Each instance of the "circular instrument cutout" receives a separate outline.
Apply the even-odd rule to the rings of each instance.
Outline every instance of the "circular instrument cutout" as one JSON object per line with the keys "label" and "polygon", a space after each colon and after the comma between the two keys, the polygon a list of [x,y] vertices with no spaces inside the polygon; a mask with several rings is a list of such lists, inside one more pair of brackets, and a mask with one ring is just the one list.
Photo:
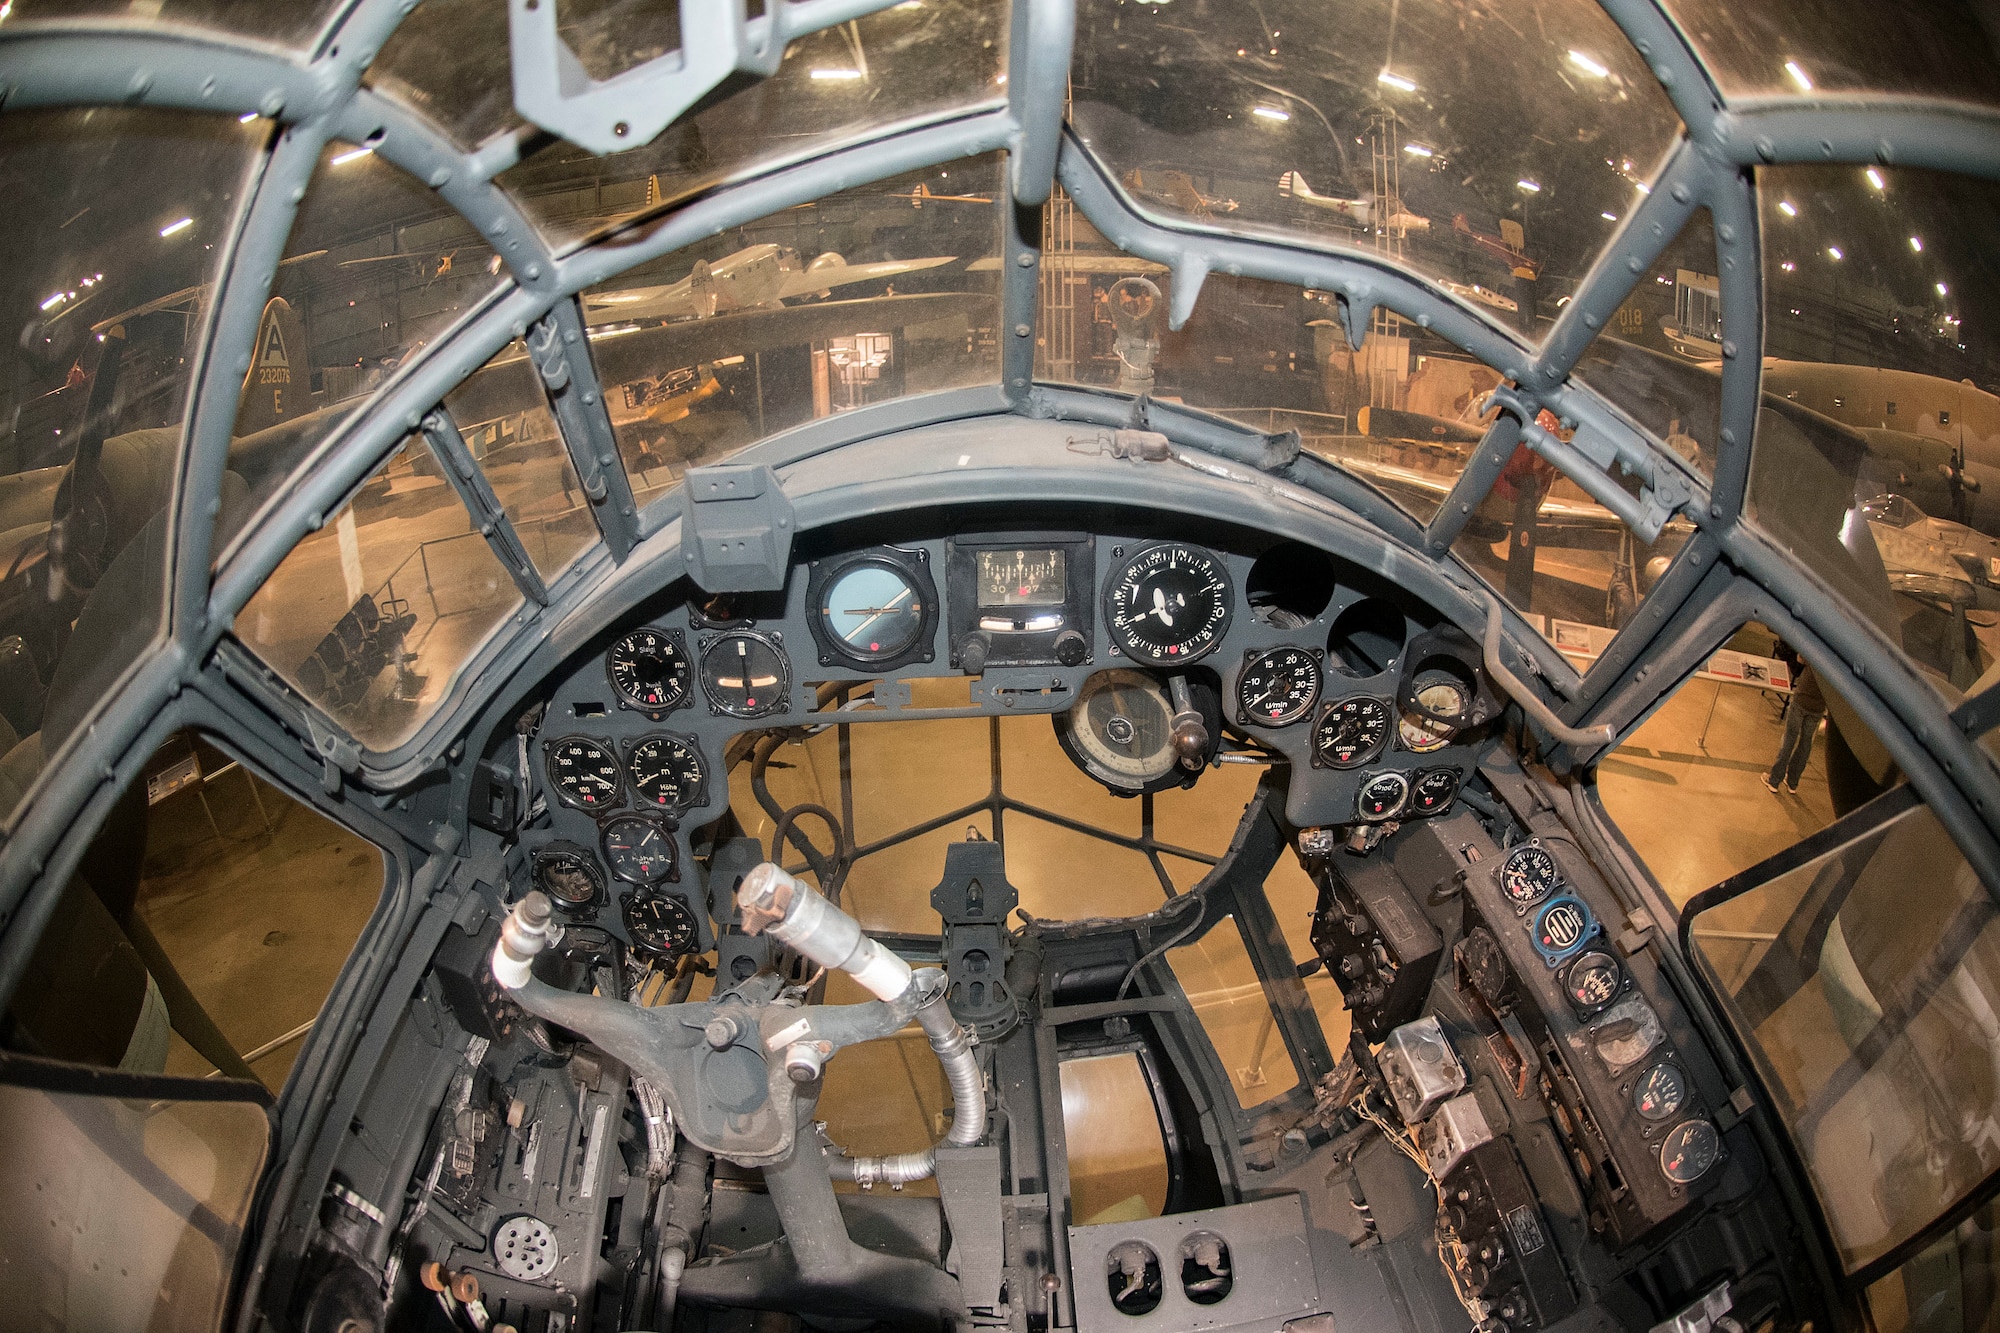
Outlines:
{"label": "circular instrument cutout", "polygon": [[594,904],[603,892],[604,883],[601,869],[588,849],[566,841],[550,842],[534,855],[531,878],[534,887],[548,895],[559,908],[577,910]]}

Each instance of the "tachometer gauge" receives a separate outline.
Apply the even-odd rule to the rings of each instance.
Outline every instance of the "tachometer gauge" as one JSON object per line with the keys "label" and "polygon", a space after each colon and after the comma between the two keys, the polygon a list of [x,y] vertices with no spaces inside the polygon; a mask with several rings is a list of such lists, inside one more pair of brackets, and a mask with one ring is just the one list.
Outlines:
{"label": "tachometer gauge", "polygon": [[604,824],[600,834],[600,847],[612,874],[622,881],[647,887],[677,877],[677,853],[673,835],[653,817],[627,814],[615,817]]}
{"label": "tachometer gauge", "polygon": [[594,811],[610,808],[617,803],[621,787],[621,769],[614,754],[606,745],[585,737],[566,737],[550,741],[545,748],[544,757],[548,779],[559,800],[573,808]]}
{"label": "tachometer gauge", "polygon": [[1112,790],[1133,795],[1166,783],[1176,775],[1177,759],[1171,736],[1173,709],[1165,684],[1150,675],[1126,668],[1097,672],[1084,682],[1075,704],[1058,719],[1057,734],[1077,764]]}
{"label": "tachometer gauge", "polygon": [[1634,1106],[1640,1116],[1651,1123],[1673,1118],[1685,1104],[1687,1090],[1685,1077],[1675,1064],[1664,1062],[1651,1067],[1640,1076],[1633,1093]]}
{"label": "tachometer gauge", "polygon": [[1415,815],[1430,815],[1440,813],[1449,807],[1458,793],[1460,782],[1458,771],[1452,768],[1440,768],[1421,771],[1413,780],[1408,813]]}
{"label": "tachometer gauge", "polygon": [[1510,852],[1499,871],[1500,886],[1519,914],[1543,901],[1563,883],[1563,877],[1552,855],[1537,842],[1533,841]]}
{"label": "tachometer gauge", "polygon": [[1567,999],[1579,1016],[1590,1017],[1602,1011],[1615,1000],[1623,984],[1622,968],[1613,956],[1600,950],[1590,950],[1578,956],[1569,966],[1564,977],[1564,990]]}
{"label": "tachometer gauge", "polygon": [[701,653],[701,684],[710,703],[717,712],[744,718],[758,717],[787,708],[790,700],[790,665],[783,651],[773,640],[754,632],[743,631],[724,635],[710,642]]}
{"label": "tachometer gauge", "polygon": [[1321,663],[1312,651],[1295,647],[1282,647],[1256,653],[1247,659],[1237,681],[1238,707],[1243,720],[1270,727],[1288,726],[1306,716],[1318,698],[1322,679]]}
{"label": "tachometer gauge", "polygon": [[1117,570],[1106,586],[1104,596],[1108,629],[1114,642],[1131,659],[1144,665],[1179,665],[1202,658],[1220,642],[1230,623],[1235,593],[1221,559],[1205,550],[1176,542],[1147,547]]}
{"label": "tachometer gauge", "polygon": [[533,886],[548,895],[559,908],[573,911],[592,906],[604,891],[602,873],[594,857],[588,849],[567,841],[550,842],[533,856],[531,876]]}
{"label": "tachometer gauge", "polygon": [[1688,1120],[1670,1130],[1661,1144],[1660,1157],[1662,1171],[1669,1181],[1679,1185],[1690,1185],[1714,1166],[1721,1153],[1720,1136],[1714,1125],[1705,1120]]}
{"label": "tachometer gauge", "polygon": [[1361,820],[1380,821],[1392,818],[1402,810],[1410,792],[1410,782],[1404,774],[1394,771],[1386,771],[1369,776],[1363,781],[1357,800],[1357,810]]}
{"label": "tachometer gauge", "polygon": [[622,706],[658,717],[687,703],[692,683],[692,672],[679,632],[648,627],[635,631],[616,642],[606,655],[606,674]]}
{"label": "tachometer gauge", "polygon": [[885,547],[812,564],[807,593],[811,627],[822,665],[845,665],[868,671],[883,671],[931,656],[937,618],[936,595],[925,551]]}
{"label": "tachometer gauge", "polygon": [[1350,769],[1370,762],[1382,752],[1389,734],[1390,708],[1380,700],[1365,696],[1341,700],[1328,705],[1319,718],[1313,737],[1313,764],[1335,769]]}
{"label": "tachometer gauge", "polygon": [[630,899],[624,906],[625,923],[635,952],[668,960],[693,952],[698,946],[698,923],[691,908],[679,898],[664,894],[642,894]]}
{"label": "tachometer gauge", "polygon": [[692,739],[660,734],[643,738],[631,747],[626,765],[637,800],[653,808],[677,813],[697,803],[703,795],[705,768],[699,751]]}

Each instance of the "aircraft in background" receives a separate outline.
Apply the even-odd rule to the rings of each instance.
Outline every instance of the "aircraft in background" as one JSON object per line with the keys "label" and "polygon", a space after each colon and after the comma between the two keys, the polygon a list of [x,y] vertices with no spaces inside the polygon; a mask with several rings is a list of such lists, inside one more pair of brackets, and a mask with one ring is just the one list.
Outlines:
{"label": "aircraft in background", "polygon": [[1500,236],[1496,237],[1473,229],[1464,214],[1455,214],[1453,220],[1454,233],[1485,253],[1507,265],[1514,276],[1531,282],[1539,278],[1541,262],[1525,255],[1525,232],[1521,223],[1512,219],[1500,219]]}
{"label": "aircraft in background", "polygon": [[1439,278],[1439,286],[1466,299],[1480,303],[1509,314],[1518,313],[1519,306],[1516,301],[1479,284],[1467,284]]}
{"label": "aircraft in background", "polygon": [[636,321],[702,319],[725,313],[781,306],[785,300],[807,296],[829,296],[834,288],[930,269],[955,262],[953,256],[851,264],[835,252],[825,251],[806,264],[792,248],[763,242],[714,261],[697,261],[688,277],[671,284],[632,288],[584,295],[585,322],[591,327]]}
{"label": "aircraft in background", "polygon": [[[1362,229],[1371,229],[1377,214],[1371,198],[1347,199],[1315,192],[1299,171],[1284,172],[1279,181],[1280,194],[1326,211]],[[1411,231],[1429,231],[1431,219],[1405,211],[1397,211],[1383,219],[1383,224],[1391,234],[1404,235]]]}
{"label": "aircraft in background", "polygon": [[966,194],[944,195],[932,192],[927,184],[920,182],[914,191],[906,193],[892,193],[886,197],[910,200],[914,208],[920,209],[927,203],[993,204],[994,200],[991,195]]}
{"label": "aircraft in background", "polygon": [[1198,217],[1204,217],[1235,212],[1240,206],[1236,200],[1205,194],[1194,185],[1192,177],[1185,172],[1176,170],[1141,170],[1136,168],[1126,173],[1123,184],[1136,194],[1162,202],[1180,212]]}

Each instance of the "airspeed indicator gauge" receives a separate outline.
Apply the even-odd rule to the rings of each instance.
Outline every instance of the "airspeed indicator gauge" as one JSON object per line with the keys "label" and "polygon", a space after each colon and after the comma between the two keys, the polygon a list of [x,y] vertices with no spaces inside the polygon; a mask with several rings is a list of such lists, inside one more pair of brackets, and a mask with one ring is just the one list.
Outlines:
{"label": "airspeed indicator gauge", "polygon": [[606,745],[586,737],[565,737],[552,740],[545,746],[544,761],[549,783],[562,803],[576,809],[591,811],[609,809],[617,803],[621,789],[621,770],[615,756]]}
{"label": "airspeed indicator gauge", "polygon": [[1237,692],[1239,714],[1244,721],[1268,727],[1285,727],[1305,717],[1317,700],[1321,686],[1322,673],[1319,660],[1311,650],[1288,646],[1254,653],[1247,658],[1238,677]]}
{"label": "airspeed indicator gauge", "polygon": [[1178,666],[1198,659],[1218,646],[1230,624],[1235,594],[1232,582],[1220,559],[1206,550],[1179,542],[1147,547],[1114,572],[1104,591],[1107,628],[1115,644],[1126,656],[1143,665]]}
{"label": "airspeed indicator gauge", "polygon": [[606,655],[606,674],[623,707],[658,717],[687,703],[692,685],[692,671],[679,632],[650,627],[635,631],[616,642]]}

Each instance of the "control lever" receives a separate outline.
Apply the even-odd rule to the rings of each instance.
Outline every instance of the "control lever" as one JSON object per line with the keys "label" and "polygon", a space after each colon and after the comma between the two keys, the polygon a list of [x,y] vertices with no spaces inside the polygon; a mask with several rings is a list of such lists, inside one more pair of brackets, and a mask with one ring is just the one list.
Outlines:
{"label": "control lever", "polygon": [[1173,675],[1168,682],[1175,712],[1171,720],[1170,741],[1182,768],[1198,771],[1203,767],[1210,740],[1208,731],[1200,711],[1195,707],[1185,675]]}

